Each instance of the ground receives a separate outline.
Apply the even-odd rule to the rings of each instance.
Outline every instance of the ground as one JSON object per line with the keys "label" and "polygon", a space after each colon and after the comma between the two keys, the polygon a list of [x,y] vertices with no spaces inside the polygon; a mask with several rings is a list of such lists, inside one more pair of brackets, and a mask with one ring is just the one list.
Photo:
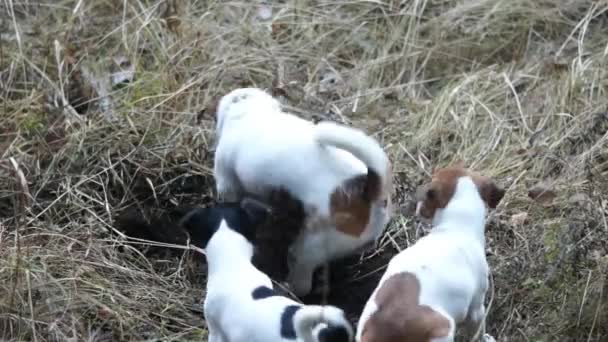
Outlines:
{"label": "ground", "polygon": [[411,244],[427,230],[412,217],[411,203],[416,187],[427,180],[432,168],[459,161],[496,179],[508,192],[488,221],[487,248],[492,274],[488,321],[489,331],[500,341],[598,341],[607,339],[608,193],[608,74],[606,36],[608,6],[605,1],[577,0],[531,1],[527,0],[275,1],[272,6],[258,1],[63,0],[7,1],[0,5],[0,336],[5,341],[206,340],[206,328],[199,304],[204,295],[205,273],[203,258],[191,251],[158,247],[128,238],[114,227],[116,214],[137,206],[167,210],[182,205],[210,204],[213,194],[214,100],[237,86],[262,86],[281,99],[287,109],[310,120],[330,119],[364,129],[386,148],[394,167],[396,213],[377,251],[332,265],[329,301],[345,307],[353,319],[390,255]]}

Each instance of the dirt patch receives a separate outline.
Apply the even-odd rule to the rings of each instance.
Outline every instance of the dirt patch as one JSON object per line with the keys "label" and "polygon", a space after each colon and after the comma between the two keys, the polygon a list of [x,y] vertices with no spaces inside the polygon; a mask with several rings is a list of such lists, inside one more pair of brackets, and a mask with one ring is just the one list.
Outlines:
{"label": "dirt patch", "polygon": [[312,293],[300,299],[307,304],[327,304],[337,306],[344,310],[352,325],[356,324],[365,304],[378,284],[390,259],[399,252],[393,245],[389,244],[379,248],[334,261],[329,264],[329,293],[323,294],[323,288],[325,271],[321,268],[315,272],[315,287]]}

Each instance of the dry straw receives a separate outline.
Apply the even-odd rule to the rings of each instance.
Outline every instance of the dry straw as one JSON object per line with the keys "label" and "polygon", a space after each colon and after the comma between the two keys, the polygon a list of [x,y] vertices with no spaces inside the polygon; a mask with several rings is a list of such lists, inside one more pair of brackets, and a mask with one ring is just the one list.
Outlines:
{"label": "dry straw", "polygon": [[[424,233],[408,211],[416,186],[427,179],[431,168],[459,160],[498,179],[509,191],[488,224],[487,249],[494,276],[493,301],[487,320],[490,333],[504,341],[598,341],[608,336],[605,281],[608,247],[608,134],[607,1],[577,0],[276,1],[271,6],[257,1],[58,0],[25,1],[3,0],[0,9],[0,340],[11,341],[201,340],[207,335],[199,304],[204,294],[205,267],[197,253],[149,246],[144,248],[114,229],[114,215],[129,206],[168,208],[181,204],[207,204],[212,197],[213,112],[205,109],[220,95],[236,87],[254,85],[272,90],[289,108],[307,118],[336,120],[365,128],[387,147],[395,170],[395,200],[401,207],[377,250],[345,269],[343,282],[368,280],[381,273],[385,262],[373,262],[383,255],[406,247]],[[527,192],[539,183],[550,195],[534,201]]]}

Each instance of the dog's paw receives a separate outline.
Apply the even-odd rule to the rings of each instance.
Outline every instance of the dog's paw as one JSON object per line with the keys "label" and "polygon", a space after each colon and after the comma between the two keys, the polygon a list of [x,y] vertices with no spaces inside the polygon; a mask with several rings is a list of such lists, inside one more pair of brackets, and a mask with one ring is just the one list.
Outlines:
{"label": "dog's paw", "polygon": [[496,342],[495,338],[490,335],[486,333],[486,334],[483,335],[481,341],[484,342]]}

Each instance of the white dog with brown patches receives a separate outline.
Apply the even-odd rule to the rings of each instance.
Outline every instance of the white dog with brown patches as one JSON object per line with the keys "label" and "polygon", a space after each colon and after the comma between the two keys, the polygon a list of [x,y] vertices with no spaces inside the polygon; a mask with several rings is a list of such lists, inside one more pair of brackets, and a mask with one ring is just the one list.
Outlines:
{"label": "white dog with brown patches", "polygon": [[302,204],[306,213],[304,228],[290,248],[288,283],[296,295],[305,295],[311,291],[313,271],[323,263],[349,254],[378,238],[388,222],[391,210],[391,172],[387,155],[376,141],[359,130],[328,122],[315,124],[283,111],[278,101],[262,90],[255,88],[239,88],[222,97],[217,108],[217,141],[214,170],[218,195],[227,200],[237,200],[246,195],[253,196],[263,200],[275,189],[285,189]]}
{"label": "white dog with brown patches", "polygon": [[471,332],[480,328],[481,340],[489,342],[495,340],[485,332],[485,308],[484,301],[488,285],[489,269],[485,254],[485,224],[487,211],[496,207],[506,193],[490,179],[458,166],[435,170],[430,183],[424,186],[417,207],[417,215],[432,220],[432,231],[413,245],[395,256],[390,262],[379,284],[366,304],[359,321],[356,336],[358,341],[365,342],[422,341],[445,342],[454,340],[456,325],[465,324]]}

